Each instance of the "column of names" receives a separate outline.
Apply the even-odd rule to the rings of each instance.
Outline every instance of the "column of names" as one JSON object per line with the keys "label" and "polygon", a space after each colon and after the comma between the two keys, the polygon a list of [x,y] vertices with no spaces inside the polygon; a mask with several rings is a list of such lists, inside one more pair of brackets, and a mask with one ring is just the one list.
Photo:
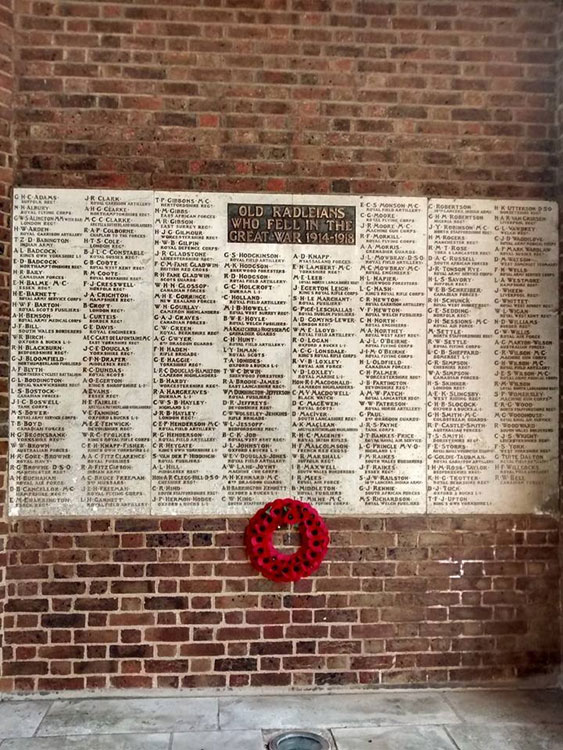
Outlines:
{"label": "column of names", "polygon": [[84,198],[84,302],[83,379],[82,396],[84,408],[83,435],[86,445],[84,473],[87,509],[93,513],[149,513],[150,508],[151,400],[152,379],[150,369],[143,367],[152,357],[152,320],[146,309],[152,295],[152,235],[153,227],[152,194],[148,192],[87,192]]}
{"label": "column of names", "polygon": [[160,513],[201,512],[217,505],[221,492],[223,469],[222,436],[224,432],[224,345],[222,328],[223,252],[217,221],[219,202],[211,196],[199,196],[180,193],[155,193],[154,293],[151,314],[154,321],[153,360],[152,509]]}
{"label": "column of names", "polygon": [[361,272],[359,337],[361,350],[360,369],[360,502],[364,508],[374,510],[381,508],[395,512],[420,512],[426,508],[426,479],[425,475],[426,441],[425,397],[426,393],[425,351],[426,345],[426,199],[363,198],[360,203],[360,219]]}
{"label": "column of names", "polygon": [[49,191],[15,191],[13,220],[12,315],[11,348],[9,486],[11,513],[15,515],[64,514],[70,508],[79,513],[86,511],[84,471],[86,448],[83,438],[83,409],[82,388],[84,287],[83,244],[84,202],[81,195]]}
{"label": "column of names", "polygon": [[493,208],[491,201],[437,201],[430,201],[428,216],[429,241],[428,266],[427,418],[428,422],[427,473],[428,478],[427,493],[429,508],[435,511],[481,509],[491,502],[490,490],[494,479],[494,396],[491,368],[494,357],[494,326],[492,302],[494,297],[495,272],[492,240]]}
{"label": "column of names", "polygon": [[360,258],[356,227],[356,207],[347,199],[328,198],[325,204],[311,204],[302,196],[293,205],[293,219],[301,222],[300,242],[293,245],[292,309],[292,493],[329,513],[345,512],[358,505],[359,480],[358,463],[360,420],[359,408],[360,396],[360,344],[358,336],[360,312],[358,301],[360,286]]}
{"label": "column of names", "polygon": [[285,243],[281,228],[276,242],[270,242],[277,225],[276,213],[281,199],[275,199],[266,204],[257,200],[255,196],[236,195],[227,198],[226,243],[224,255],[224,287],[223,332],[225,367],[223,404],[225,417],[222,448],[224,457],[222,506],[234,511],[246,512],[266,502],[287,495],[290,478],[290,379],[289,365],[291,346],[291,247]]}
{"label": "column of names", "polygon": [[557,236],[554,206],[548,203],[526,203],[508,201],[496,203],[494,208],[495,318],[494,398],[495,420],[495,493],[500,507],[511,506],[515,512],[532,507],[549,511],[557,509],[558,453],[557,413],[558,409],[558,312],[557,301],[558,279]]}

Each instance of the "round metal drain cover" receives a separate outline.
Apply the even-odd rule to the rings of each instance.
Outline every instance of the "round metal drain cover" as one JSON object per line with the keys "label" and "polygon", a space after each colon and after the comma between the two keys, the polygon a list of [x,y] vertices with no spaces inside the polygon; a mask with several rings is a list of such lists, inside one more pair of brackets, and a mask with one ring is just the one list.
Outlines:
{"label": "round metal drain cover", "polygon": [[269,741],[269,750],[329,750],[329,745],[327,740],[319,735],[305,731],[292,730],[278,735]]}

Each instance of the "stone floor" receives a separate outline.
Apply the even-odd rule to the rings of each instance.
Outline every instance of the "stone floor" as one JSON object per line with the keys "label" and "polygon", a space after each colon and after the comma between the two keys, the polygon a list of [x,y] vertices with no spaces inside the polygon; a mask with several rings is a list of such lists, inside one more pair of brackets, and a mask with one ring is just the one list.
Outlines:
{"label": "stone floor", "polygon": [[215,697],[110,697],[10,699],[0,700],[0,750],[186,750],[264,750],[268,739],[281,729],[298,728],[317,731],[328,739],[332,750],[563,750],[563,690],[392,691],[322,694],[288,694],[280,696],[222,695]]}

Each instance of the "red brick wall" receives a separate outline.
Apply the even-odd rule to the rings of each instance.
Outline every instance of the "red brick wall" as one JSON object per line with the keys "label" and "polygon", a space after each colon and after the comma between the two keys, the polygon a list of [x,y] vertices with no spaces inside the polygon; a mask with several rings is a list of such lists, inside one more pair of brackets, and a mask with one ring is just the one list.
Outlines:
{"label": "red brick wall", "polygon": [[332,519],[332,543],[327,560],[316,576],[289,587],[272,584],[254,573],[246,560],[241,538],[245,520],[199,519],[22,521],[14,523],[10,541],[5,629],[4,672],[19,690],[95,687],[199,687],[367,685],[506,679],[544,671],[559,662],[558,611],[557,521],[546,517],[518,517]]}
{"label": "red brick wall", "polygon": [[[560,3],[557,28],[558,38],[557,74],[556,87],[556,131],[555,135],[556,143],[556,161],[558,169],[557,178],[557,197],[559,202],[560,220],[560,232],[563,231],[563,108],[563,3]],[[562,664],[561,683],[563,687],[563,573],[560,580],[560,620]],[[563,571],[563,511],[560,520],[560,567]],[[560,339],[560,348],[563,352],[563,335]],[[563,288],[563,275],[561,279],[561,288]],[[563,405],[563,395],[560,404]],[[559,269],[563,273],[563,266]]]}
{"label": "red brick wall", "polygon": [[104,2],[18,0],[20,70],[17,131],[20,183],[28,185],[113,186],[342,192],[545,197],[555,184],[553,160],[556,0],[473,0],[444,2],[361,0],[163,0]]}
{"label": "red brick wall", "polygon": [[560,4],[557,32],[558,36],[557,75],[556,86],[556,152],[558,171],[557,187],[559,200],[563,195],[563,4]]}
{"label": "red brick wall", "polygon": [[10,243],[10,194],[14,176],[13,165],[12,119],[13,107],[14,68],[13,23],[12,0],[0,0],[0,645],[2,641],[2,616],[5,593],[6,544],[8,527],[4,519],[5,511],[6,460],[7,450],[7,424],[8,356]]}
{"label": "red brick wall", "polygon": [[[16,103],[17,183],[23,185],[132,187],[552,198],[556,190],[555,121],[557,3],[553,0],[526,0],[425,2],[421,0],[127,0],[104,2],[18,0],[18,91]],[[23,690],[118,686],[122,687],[303,686],[498,681],[555,669],[559,661],[557,520],[532,516],[451,517],[332,519],[332,548],[318,575],[293,586],[275,587],[249,569],[241,543],[244,520],[205,519],[22,521],[11,523],[3,687]]]}

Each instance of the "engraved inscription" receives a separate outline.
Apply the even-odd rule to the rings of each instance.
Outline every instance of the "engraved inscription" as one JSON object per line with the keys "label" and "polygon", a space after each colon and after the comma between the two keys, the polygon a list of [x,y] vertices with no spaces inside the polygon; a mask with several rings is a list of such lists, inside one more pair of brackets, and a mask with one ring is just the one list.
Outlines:
{"label": "engraved inscription", "polygon": [[234,243],[258,243],[330,245],[356,245],[356,207],[347,205],[269,204],[228,203],[228,241]]}

